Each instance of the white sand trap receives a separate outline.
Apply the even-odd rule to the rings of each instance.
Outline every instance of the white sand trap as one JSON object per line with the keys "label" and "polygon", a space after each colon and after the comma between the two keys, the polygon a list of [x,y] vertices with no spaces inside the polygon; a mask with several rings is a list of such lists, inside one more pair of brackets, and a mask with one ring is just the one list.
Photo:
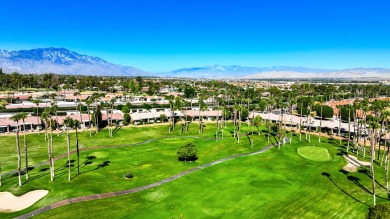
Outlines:
{"label": "white sand trap", "polygon": [[19,211],[25,209],[29,207],[45,196],[50,192],[46,190],[35,190],[27,193],[23,195],[18,197],[9,192],[0,192],[0,212],[14,212]]}
{"label": "white sand trap", "polygon": [[360,161],[355,156],[351,155],[343,155],[343,156],[349,163],[343,167],[343,170],[350,172],[356,172],[358,167],[363,166],[370,166],[371,164],[370,162]]}

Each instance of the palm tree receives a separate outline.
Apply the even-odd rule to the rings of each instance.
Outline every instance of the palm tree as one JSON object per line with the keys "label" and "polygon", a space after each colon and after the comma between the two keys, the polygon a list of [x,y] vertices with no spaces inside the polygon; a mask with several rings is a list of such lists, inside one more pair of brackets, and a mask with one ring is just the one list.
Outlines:
{"label": "palm tree", "polygon": [[1,171],[2,173],[1,166],[1,161],[0,163],[0,187],[2,184],[2,176]]}
{"label": "palm tree", "polygon": [[22,120],[23,124],[24,135],[23,136],[23,142],[25,154],[26,173],[26,179],[28,179],[28,151],[26,141],[26,133],[25,120],[27,117],[27,113],[23,112],[18,114],[20,115],[20,118]]}
{"label": "palm tree", "polygon": [[342,121],[341,113],[342,107],[343,106],[339,105],[337,107],[338,109],[339,119],[338,134],[339,138],[340,142],[339,140],[340,146],[342,142],[341,133],[341,119]]}
{"label": "palm tree", "polygon": [[49,122],[50,133],[50,137],[48,138],[49,144],[50,149],[49,149],[51,164],[51,181],[55,180],[54,179],[55,173],[54,154],[53,139],[52,128],[53,130],[52,117],[55,113],[54,109],[51,107],[49,107],[45,109],[45,111],[47,115]]}
{"label": "palm tree", "polygon": [[311,98],[309,98],[308,105],[309,112],[308,119],[309,123],[308,121],[309,125],[308,123],[309,129],[308,141],[310,144],[311,136],[311,119],[310,121],[311,115],[311,109],[314,103],[314,100]]}
{"label": "palm tree", "polygon": [[322,127],[323,107],[323,103],[324,103],[322,98],[324,97],[322,95],[320,101],[319,99],[320,109],[320,119],[319,134],[318,132],[319,136],[318,141],[320,144],[321,140],[321,135]]}
{"label": "palm tree", "polygon": [[112,98],[110,101],[111,105],[110,116],[110,137],[111,137],[113,136],[112,123],[113,110],[115,101],[116,101],[116,98]]}
{"label": "palm tree", "polygon": [[372,176],[371,175],[372,181],[372,190],[374,206],[376,205],[376,198],[375,181],[374,162],[375,153],[375,149],[376,141],[375,142],[376,137],[375,136],[377,133],[378,128],[380,127],[379,124],[378,118],[374,117],[370,117],[369,121],[369,125],[371,130],[371,139],[370,156],[370,160],[371,166],[370,164],[370,169]]}
{"label": "palm tree", "polygon": [[52,111],[55,116],[56,120],[55,123],[55,127],[57,131],[57,136],[59,136],[59,131],[58,116],[58,108],[57,104],[54,103],[51,108],[52,108]]}
{"label": "palm tree", "polygon": [[[389,180],[389,161],[390,145],[387,145],[387,150],[385,162],[385,172],[386,188],[388,195],[388,199],[390,200]],[[385,148],[389,139],[387,139],[387,138],[390,128],[389,120],[387,118],[386,122],[385,131]]]}
{"label": "palm tree", "polygon": [[91,122],[90,107],[92,103],[91,99],[89,99],[86,101],[87,109],[88,113],[89,125],[90,136],[92,136]]}
{"label": "palm tree", "polygon": [[[35,105],[36,103],[37,117],[37,123],[39,127],[39,103],[41,103],[41,101],[37,99],[35,99],[32,101]],[[40,132],[40,131],[38,126],[38,136]]]}
{"label": "palm tree", "polygon": [[81,174],[80,173],[80,160],[79,149],[78,132],[78,128],[81,123],[77,120],[74,120],[73,124],[73,128],[75,128],[76,138],[76,145],[77,161],[78,162],[77,169],[77,175]]}
{"label": "palm tree", "polygon": [[68,117],[64,120],[64,124],[66,127],[67,138],[68,154],[68,180],[69,182],[71,178],[71,174],[70,173],[71,171],[70,166],[71,168],[70,155],[70,139],[69,134],[68,127],[73,127],[74,120],[70,117]]}
{"label": "palm tree", "polygon": [[199,125],[200,123],[199,130],[199,134],[202,134],[203,132],[203,114],[201,117],[201,112],[205,111],[206,109],[207,111],[207,105],[204,103],[203,98],[200,98],[199,101]]}
{"label": "palm tree", "polygon": [[19,186],[22,186],[21,177],[21,154],[20,150],[19,135],[19,120],[21,119],[21,115],[19,114],[15,114],[17,115],[13,115],[10,119],[16,122],[17,123],[16,130],[16,145],[17,149],[18,165],[18,174]]}
{"label": "palm tree", "polygon": [[349,150],[350,141],[350,137],[351,129],[350,131],[351,120],[351,116],[352,104],[350,104],[347,106],[348,112],[348,134],[347,149],[347,153]]}

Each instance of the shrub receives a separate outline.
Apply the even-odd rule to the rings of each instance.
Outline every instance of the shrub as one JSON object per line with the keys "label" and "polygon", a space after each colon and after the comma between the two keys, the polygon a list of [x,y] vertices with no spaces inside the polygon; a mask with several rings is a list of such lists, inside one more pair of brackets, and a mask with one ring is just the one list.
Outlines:
{"label": "shrub", "polygon": [[192,142],[188,142],[183,146],[180,147],[177,153],[179,161],[192,161],[197,160],[197,155],[196,157],[197,150]]}
{"label": "shrub", "polygon": [[[299,107],[298,105],[297,110],[298,114],[301,116],[305,116],[309,115],[310,111],[307,107],[303,107],[301,111],[300,105]],[[301,113],[302,111],[302,115]]]}
{"label": "shrub", "polygon": [[[332,118],[334,114],[333,108],[329,106],[325,105],[322,105],[322,117],[324,119],[328,118]],[[319,104],[318,103],[315,107],[315,110],[318,116],[321,116],[321,105]]]}
{"label": "shrub", "polygon": [[124,125],[126,126],[130,124],[131,118],[129,114],[124,114],[123,126]]}
{"label": "shrub", "polygon": [[130,172],[126,173],[123,175],[124,178],[129,179],[133,178],[135,176]]}
{"label": "shrub", "polygon": [[386,203],[384,204],[379,204],[375,206],[370,208],[369,211],[368,216],[367,214],[367,219],[381,219],[390,218],[390,203]]}

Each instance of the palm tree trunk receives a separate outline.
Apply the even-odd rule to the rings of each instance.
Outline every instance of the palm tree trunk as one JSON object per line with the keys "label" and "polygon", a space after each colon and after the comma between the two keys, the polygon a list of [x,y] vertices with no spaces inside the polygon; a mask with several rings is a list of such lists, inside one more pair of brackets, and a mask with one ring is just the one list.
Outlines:
{"label": "palm tree trunk", "polygon": [[349,151],[350,139],[350,132],[351,134],[350,127],[351,120],[350,115],[350,108],[348,108],[348,132],[347,147],[347,152]]}
{"label": "palm tree trunk", "polygon": [[76,133],[76,143],[77,159],[78,164],[77,167],[77,175],[81,174],[80,173],[80,159],[79,148],[78,133],[78,129],[76,125],[75,129]]}
{"label": "palm tree trunk", "polygon": [[1,161],[0,164],[0,186],[2,186],[2,172]]}
{"label": "palm tree trunk", "polygon": [[24,134],[23,138],[24,137],[23,141],[24,140],[23,144],[24,143],[25,158],[26,172],[26,179],[28,179],[28,167],[29,169],[28,164],[28,151],[26,141],[26,135],[25,124],[25,120],[23,119]]}
{"label": "palm tree trunk", "polygon": [[53,143],[52,127],[52,121],[50,116],[50,146],[51,156],[52,172],[52,179],[51,179],[53,182],[55,175],[55,167],[54,158]]}
{"label": "palm tree trunk", "polygon": [[37,124],[38,128],[37,126],[38,132],[38,136],[40,134],[39,123],[39,109],[37,104]]}
{"label": "palm tree trunk", "polygon": [[300,121],[299,130],[300,128],[299,132],[300,130],[300,137],[299,138],[301,142],[302,140],[302,115],[303,117],[302,113],[303,107],[303,102],[301,102],[301,108]]}
{"label": "palm tree trunk", "polygon": [[88,113],[89,125],[90,138],[92,136],[91,123],[91,119],[90,112],[89,103],[87,106]]}
{"label": "palm tree trunk", "polygon": [[66,128],[67,135],[67,139],[68,153],[68,181],[72,180],[71,179],[71,170],[70,166],[71,168],[70,155],[70,139],[69,135],[68,128]]}
{"label": "palm tree trunk", "polygon": [[18,175],[19,187],[22,186],[21,177],[21,155],[20,151],[19,134],[19,123],[17,123],[16,140],[17,153],[18,161]]}
{"label": "palm tree trunk", "polygon": [[319,144],[321,142],[321,138],[322,124],[322,103],[321,106],[321,115],[320,120],[319,135]]}
{"label": "palm tree trunk", "polygon": [[370,164],[371,162],[370,168],[372,176],[372,186],[373,202],[374,207],[376,204],[376,198],[375,181],[374,165],[375,147],[375,134],[374,129],[372,132],[371,147]]}
{"label": "palm tree trunk", "polygon": [[55,114],[56,118],[56,124],[57,136],[59,136],[59,127],[58,118],[58,114],[56,110],[56,116]]}

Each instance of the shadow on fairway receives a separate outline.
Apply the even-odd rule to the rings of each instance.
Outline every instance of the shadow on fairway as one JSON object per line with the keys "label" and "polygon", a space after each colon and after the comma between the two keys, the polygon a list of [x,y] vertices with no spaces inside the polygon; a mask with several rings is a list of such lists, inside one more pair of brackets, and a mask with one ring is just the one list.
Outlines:
{"label": "shadow on fairway", "polygon": [[114,135],[123,127],[119,126],[116,126],[114,130],[113,131],[112,135]]}
{"label": "shadow on fairway", "polygon": [[321,175],[326,177],[341,191],[345,194],[347,195],[351,198],[355,200],[355,201],[367,206],[367,207],[371,207],[368,204],[364,203],[361,201],[357,199],[341,188],[335,183],[331,177],[331,174],[330,174],[326,172],[322,172],[322,174]]}

